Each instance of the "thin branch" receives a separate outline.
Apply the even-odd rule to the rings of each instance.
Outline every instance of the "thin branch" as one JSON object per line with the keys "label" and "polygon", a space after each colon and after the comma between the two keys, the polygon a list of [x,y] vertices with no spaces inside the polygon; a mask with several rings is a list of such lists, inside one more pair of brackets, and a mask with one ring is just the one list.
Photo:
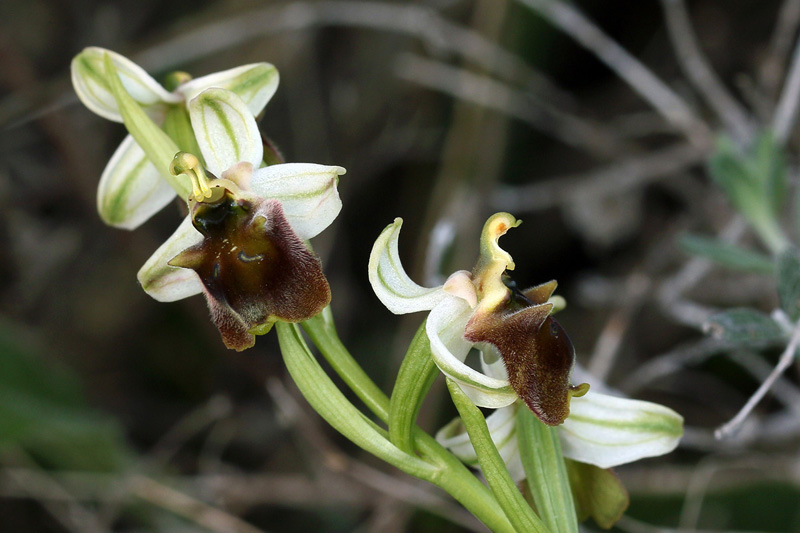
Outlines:
{"label": "thin branch", "polygon": [[601,156],[609,156],[617,151],[616,135],[602,126],[559,110],[541,101],[537,101],[531,94],[521,92],[499,81],[439,62],[422,58],[409,54],[404,54],[398,58],[395,69],[396,74],[401,78],[444,93],[500,112],[529,124],[536,129],[570,146],[582,148]]}
{"label": "thin branch", "polygon": [[798,108],[800,105],[800,37],[795,47],[792,59],[790,70],[774,114],[772,128],[774,132],[777,142],[782,145],[788,141],[797,118]]}
{"label": "thin branch", "polygon": [[[694,257],[687,262],[677,273],[663,282],[658,292],[658,301],[663,311],[670,317],[678,323],[697,328],[701,326],[714,310],[685,299],[683,295],[703,279],[713,267],[713,262],[706,258]],[[719,240],[728,243],[734,243],[743,235],[748,226],[742,217],[736,215],[723,229],[719,234]]]}
{"label": "thin branch", "polygon": [[572,5],[558,0],[518,0],[523,4],[537,12],[593,53],[661,114],[670,123],[685,134],[692,144],[706,148],[712,136],[709,128],[691,109],[687,103],[640,62],[606,34]]}
{"label": "thin branch", "polygon": [[699,46],[683,0],[661,0],[668,32],[679,63],[688,78],[704,99],[706,103],[719,117],[733,136],[743,144],[749,142],[753,134],[753,128],[746,112],[725,87],[711,67]]}
{"label": "thin branch", "polygon": [[264,533],[264,531],[232,515],[173,489],[154,480],[143,476],[136,476],[131,481],[130,492],[143,500],[181,516],[211,531],[222,533]]}
{"label": "thin branch", "polygon": [[785,0],[779,11],[776,19],[775,30],[772,32],[768,55],[760,66],[760,74],[761,84],[770,99],[774,96],[784,72],[784,66],[791,48],[792,42],[800,24],[800,0]]}
{"label": "thin branch", "polygon": [[790,365],[795,361],[797,348],[800,343],[800,322],[798,322],[793,332],[790,342],[782,354],[777,365],[772,372],[748,401],[735,417],[715,431],[715,438],[722,439],[731,436],[741,425],[757,405],[769,391],[775,382]]}
{"label": "thin branch", "polygon": [[416,37],[433,50],[462,57],[474,64],[505,79],[526,84],[538,94],[562,103],[574,102],[574,98],[558,87],[547,77],[534,69],[518,56],[470,29],[449,21],[430,8],[418,5],[383,2],[339,0],[335,1],[303,2],[298,1],[254,10],[216,22],[195,25],[192,29],[136,55],[134,59],[149,70],[163,70],[190,62],[195,59],[277,33],[330,26],[358,27],[390,33],[397,33]]}
{"label": "thin branch", "polygon": [[491,202],[495,208],[519,212],[529,212],[549,208],[570,201],[577,193],[601,197],[642,186],[650,182],[658,180],[682,171],[703,161],[707,155],[705,151],[681,143],[650,154],[638,156],[581,174],[548,178],[533,184],[515,187],[503,187],[493,194]]}

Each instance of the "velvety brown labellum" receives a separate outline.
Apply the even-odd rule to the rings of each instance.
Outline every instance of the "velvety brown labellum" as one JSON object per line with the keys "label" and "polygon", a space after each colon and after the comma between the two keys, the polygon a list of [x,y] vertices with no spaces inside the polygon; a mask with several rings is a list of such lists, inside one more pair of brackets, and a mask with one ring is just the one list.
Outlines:
{"label": "velvety brown labellum", "polygon": [[547,425],[555,426],[562,423],[569,414],[570,389],[570,375],[574,362],[574,348],[562,327],[550,315],[552,304],[545,303],[555,288],[555,282],[551,282],[520,293],[511,289],[505,304],[498,309],[485,313],[476,312],[470,320],[465,330],[465,338],[472,342],[490,344],[497,348],[505,364],[512,388],[538,418]]}
{"label": "velvety brown labellum", "polygon": [[222,199],[214,203],[198,203],[193,206],[192,215],[193,224],[205,237],[201,243],[186,250],[171,260],[168,264],[195,270],[203,283],[212,318],[220,331],[226,346],[240,351],[254,344],[254,328],[268,329],[275,321],[298,322],[316,316],[330,301],[330,289],[318,259],[296,235],[286,219],[279,200],[241,199],[227,191]]}

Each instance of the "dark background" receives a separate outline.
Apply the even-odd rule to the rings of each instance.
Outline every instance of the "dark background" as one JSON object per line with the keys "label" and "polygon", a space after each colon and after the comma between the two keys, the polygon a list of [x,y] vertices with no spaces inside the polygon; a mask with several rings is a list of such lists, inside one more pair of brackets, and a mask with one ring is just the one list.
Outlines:
{"label": "dark background", "polygon": [[[610,69],[532,10],[515,1],[340,2],[5,0],[0,4],[0,512],[0,531],[250,531],[235,516],[264,531],[482,531],[444,495],[361,454],[311,413],[285,374],[274,333],[258,339],[255,349],[235,354],[224,349],[200,296],[172,304],[157,303],[138,288],[135,272],[180,221],[177,203],[132,232],[105,227],[95,212],[96,186],[104,166],[125,133],[122,126],[93,115],[77,101],[69,81],[69,61],[85,46],[107,47],[136,61],[160,80],[173,69],[198,76],[252,62],[269,61],[278,67],[282,82],[259,125],[291,161],[341,165],[348,170],[339,183],[344,209],[334,225],[313,241],[332,286],[334,315],[344,342],[387,393],[407,343],[423,316],[394,317],[373,297],[365,270],[372,241],[398,215],[405,219],[400,251],[413,278],[430,287],[454,270],[474,265],[480,228],[489,214],[506,209],[525,222],[501,241],[516,261],[515,279],[523,287],[556,278],[570,306],[558,316],[576,346],[579,362],[601,381],[635,397],[661,402],[683,413],[688,427],[684,445],[674,454],[617,469],[633,496],[625,531],[648,532],[655,526],[729,530],[799,531],[797,431],[778,437],[751,426],[747,437],[719,443],[710,435],[745,403],[776,354],[745,354],[739,364],[722,349],[709,349],[698,327],[674,300],[681,297],[714,309],[746,305],[768,311],[775,307],[774,282],[767,277],[713,269],[675,290],[692,260],[675,243],[684,231],[712,235],[725,229],[734,213],[703,170],[711,143],[690,144]],[[779,28],[797,2],[700,0],[687,3],[701,48],[729,90],[762,122],[768,123],[796,37],[796,24],[782,45]],[[577,2],[573,4],[682,97],[714,133],[723,127],[679,68],[659,2]],[[455,414],[438,382],[422,415],[421,424],[432,433]],[[778,400],[763,401],[758,416],[788,412],[798,374],[790,370]],[[453,240],[428,246],[428,237],[435,226],[452,228]],[[426,269],[429,248],[441,259]],[[747,231],[741,241],[759,249]]]}

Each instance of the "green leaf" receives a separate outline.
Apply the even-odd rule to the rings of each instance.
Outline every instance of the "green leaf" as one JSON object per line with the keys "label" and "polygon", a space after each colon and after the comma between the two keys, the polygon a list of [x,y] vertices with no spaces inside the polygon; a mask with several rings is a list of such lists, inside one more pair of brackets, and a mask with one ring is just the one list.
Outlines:
{"label": "green leaf", "polygon": [[425,329],[426,325],[423,321],[411,343],[401,365],[390,400],[389,427],[389,438],[397,446],[408,453],[414,453],[413,437],[417,415],[428,392],[439,372],[431,356],[430,344]]}
{"label": "green leaf", "polygon": [[777,273],[778,293],[782,309],[784,310],[793,322],[797,321],[800,317],[800,251],[796,248],[789,248],[777,257]]}
{"label": "green leaf", "polygon": [[724,136],[717,141],[716,151],[709,160],[708,167],[709,173],[712,178],[725,192],[733,206],[741,212],[747,215],[756,211],[763,200],[763,191],[757,179],[755,179],[747,165],[745,157],[730,139]]}
{"label": "green leaf", "polygon": [[748,308],[738,308],[721,312],[713,315],[704,323],[703,328],[705,332],[718,339],[733,343],[749,345],[762,345],[785,341],[785,335],[781,327],[769,316],[757,310]]}
{"label": "green leaf", "polygon": [[685,252],[707,258],[729,268],[763,274],[773,274],[775,270],[774,261],[762,254],[741,248],[733,244],[725,243],[715,239],[689,234],[680,237],[679,244]]}
{"label": "green leaf", "polygon": [[18,448],[24,450],[44,466],[72,470],[113,471],[122,469],[131,458],[120,427],[112,418],[91,408],[86,402],[77,376],[51,358],[46,360],[31,350],[30,343],[21,343],[20,327],[0,322],[0,418],[0,450]]}
{"label": "green leaf", "polygon": [[547,527],[530,507],[522,494],[515,484],[490,435],[484,416],[478,408],[461,389],[455,381],[447,378],[447,385],[454,403],[466,428],[478,458],[479,464],[489,486],[509,519],[518,532],[544,532],[549,531]]}
{"label": "green leaf", "polygon": [[527,484],[537,509],[543,520],[551,530],[566,533],[578,531],[578,524],[571,490],[557,429],[544,424],[528,409],[523,406],[517,413],[517,435],[521,460],[526,474]]}
{"label": "green leaf", "polygon": [[176,143],[149,118],[139,105],[124,89],[110,56],[106,54],[104,63],[108,86],[116,101],[125,125],[129,132],[143,150],[149,159],[164,178],[183,199],[187,199],[191,192],[191,186],[188,180],[182,179],[172,175],[169,169],[171,161],[179,149]]}
{"label": "green leaf", "polygon": [[566,465],[576,509],[580,522],[590,517],[602,528],[609,529],[619,520],[629,505],[629,497],[627,491],[621,481],[611,469],[603,469],[596,466],[567,459]]}
{"label": "green leaf", "polygon": [[787,178],[786,162],[782,147],[776,142],[774,136],[768,132],[762,134],[757,141],[753,161],[753,173],[761,179],[764,187],[766,201],[774,216],[778,216],[786,200]]}

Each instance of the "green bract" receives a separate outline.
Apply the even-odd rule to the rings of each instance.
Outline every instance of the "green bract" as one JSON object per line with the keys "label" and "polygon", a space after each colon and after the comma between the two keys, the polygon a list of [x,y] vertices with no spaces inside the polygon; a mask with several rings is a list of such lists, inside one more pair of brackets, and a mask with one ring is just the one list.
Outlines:
{"label": "green bract", "polygon": [[[545,423],[555,426],[548,398],[542,394],[557,394],[556,407],[567,401],[567,417],[557,426],[565,457],[606,468],[646,457],[664,454],[675,448],[682,434],[682,417],[668,408],[647,402],[617,398],[591,391],[568,389],[564,364],[538,366],[513,361],[492,343],[501,344],[501,350],[531,350],[535,353],[515,353],[516,360],[541,360],[541,350],[550,358],[550,346],[538,338],[549,317],[551,305],[549,298],[555,286],[553,282],[519,292],[502,276],[514,266],[511,257],[497,246],[497,238],[518,222],[510,215],[501,213],[490,218],[485,227],[481,246],[482,256],[473,274],[463,271],[453,274],[443,286],[432,289],[421,288],[407,276],[399,260],[397,243],[402,220],[398,219],[386,228],[374,245],[369,264],[370,281],[379,299],[395,314],[430,310],[426,326],[434,362],[478,406],[499,409],[487,419],[493,439],[515,475],[524,476],[518,457],[514,411],[520,398]],[[453,422],[440,432],[439,440],[466,461],[474,461],[474,451],[459,422]],[[522,373],[516,379],[533,390],[533,401],[518,392],[508,378],[510,372]],[[481,372],[463,363],[473,345],[481,351]],[[538,307],[543,313],[527,323],[531,331],[523,331],[525,322],[515,319],[515,315],[530,313]],[[481,320],[488,337],[475,340],[468,330]],[[559,343],[554,355],[572,358]],[[502,335],[518,337],[506,341]],[[553,334],[563,335],[559,327]]]}
{"label": "green bract", "polygon": [[[100,215],[107,224],[133,230],[170,202],[177,192],[185,199],[189,191],[165,174],[166,166],[176,150],[197,151],[187,116],[187,103],[207,88],[213,87],[231,90],[245,102],[248,113],[255,117],[262,111],[277,89],[279,79],[277,71],[273,65],[266,63],[251,64],[212,74],[188,81],[188,76],[179,77],[176,89],[169,91],[159,84],[140,67],[121,55],[101,48],[91,47],[85,49],[73,59],[71,67],[73,85],[78,96],[89,109],[103,117],[116,122],[125,122],[130,132],[110,160],[100,179],[97,202]],[[126,112],[136,112],[140,109],[153,121],[171,133],[176,146],[173,150],[166,149],[164,139],[170,139],[165,135],[159,139],[153,138],[159,133],[152,130],[141,130],[126,117]],[[106,56],[110,58],[129,103],[137,105],[135,111],[128,105],[120,104],[114,90],[114,80],[105,65]],[[152,144],[172,152],[167,160],[155,159],[146,144]],[[154,160],[165,167],[159,169],[153,164]]]}

